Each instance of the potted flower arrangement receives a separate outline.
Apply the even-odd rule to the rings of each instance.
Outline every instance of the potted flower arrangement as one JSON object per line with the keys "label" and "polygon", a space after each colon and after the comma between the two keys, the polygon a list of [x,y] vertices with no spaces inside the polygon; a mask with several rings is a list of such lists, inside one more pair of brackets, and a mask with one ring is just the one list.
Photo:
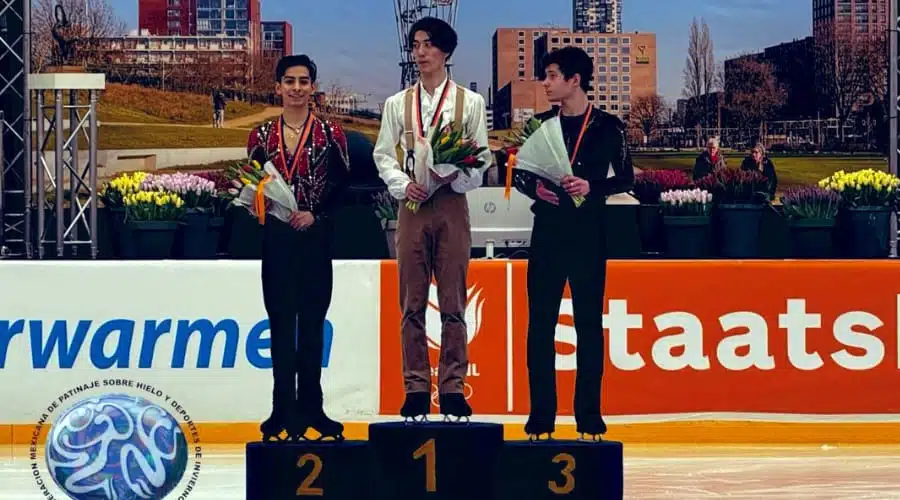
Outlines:
{"label": "potted flower arrangement", "polygon": [[705,190],[695,188],[691,189],[670,190],[661,193],[659,199],[663,221],[667,256],[674,258],[705,258],[708,254],[710,237],[711,215],[713,195]]}
{"label": "potted flower arrangement", "polygon": [[117,258],[130,259],[137,257],[130,226],[125,224],[126,214],[125,197],[140,191],[140,186],[148,173],[140,172],[126,172],[105,183],[100,190],[100,198],[106,208],[109,219],[109,226],[114,234],[112,239],[113,245],[113,253]]}
{"label": "potted flower arrangement", "polygon": [[898,206],[898,188],[900,188],[900,179],[893,175],[872,169],[866,169],[850,173],[840,171],[831,176],[820,181],[818,186],[840,194],[843,216],[842,224],[846,222],[848,233],[846,239],[850,256],[858,258],[886,258],[890,253],[890,222],[891,214]]}
{"label": "potted flower arrangement", "polygon": [[184,212],[184,202],[178,194],[162,191],[141,190],[126,196],[124,200],[126,211],[126,225],[130,227],[133,234],[136,253],[138,258],[156,259],[171,258],[176,233]]}
{"label": "potted flower arrangement", "polygon": [[213,199],[213,204],[212,215],[209,221],[209,231],[217,233],[218,237],[216,254],[223,253],[227,250],[227,243],[230,235],[226,223],[226,219],[227,209],[234,199],[238,194],[239,190],[235,188],[226,175],[225,170],[214,170],[195,173],[195,175],[213,182],[216,195]]}
{"label": "potted flower arrangement", "polygon": [[397,200],[386,191],[383,191],[374,196],[376,214],[381,221],[384,230],[389,256],[392,260],[396,258],[396,233],[398,222],[398,210],[399,204]]}
{"label": "potted flower arrangement", "polygon": [[687,188],[691,185],[691,180],[685,172],[680,170],[672,169],[668,170],[645,170],[635,175],[633,192],[640,204],[637,213],[640,236],[643,252],[662,252],[663,236],[663,224],[662,213],[660,209],[660,196],[663,192]]}
{"label": "potted flower arrangement", "polygon": [[721,256],[728,258],[752,258],[758,256],[760,227],[764,208],[769,205],[768,180],[760,171],[747,171],[729,168],[721,168],[696,182],[698,186],[714,195],[716,199],[715,211],[721,227]]}
{"label": "potted flower arrangement", "polygon": [[177,194],[184,202],[184,223],[181,227],[177,244],[179,256],[186,258],[214,258],[216,254],[218,235],[221,226],[211,227],[216,192],[214,182],[198,176],[179,172],[179,173],[156,175],[148,175],[142,184],[143,189]]}
{"label": "potted flower arrangement", "polygon": [[835,227],[840,204],[840,197],[836,192],[816,186],[800,186],[788,188],[780,198],[790,233],[790,242],[793,256],[800,258],[827,258],[833,256],[833,231]]}

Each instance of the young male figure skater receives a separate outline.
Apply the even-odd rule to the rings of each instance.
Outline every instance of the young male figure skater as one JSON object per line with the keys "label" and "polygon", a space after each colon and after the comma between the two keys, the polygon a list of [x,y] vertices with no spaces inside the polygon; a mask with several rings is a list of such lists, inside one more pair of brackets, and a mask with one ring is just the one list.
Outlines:
{"label": "young male figure skater", "polygon": [[[380,132],[373,155],[381,177],[394,197],[401,201],[398,215],[397,254],[400,287],[402,362],[406,399],[401,411],[403,418],[423,419],[430,412],[431,376],[425,325],[428,294],[433,275],[436,281],[442,324],[438,384],[440,412],[446,416],[467,417],[472,413],[463,393],[468,364],[467,349],[467,327],[464,320],[467,274],[470,255],[471,237],[466,193],[481,185],[484,167],[467,174],[458,172],[439,180],[443,186],[426,201],[427,192],[419,179],[411,179],[405,170],[414,164],[413,145],[416,137],[427,137],[441,116],[443,125],[451,121],[463,124],[465,135],[485,147],[488,143],[485,104],[482,96],[456,84],[448,78],[447,61],[457,47],[457,35],[447,22],[434,18],[424,18],[415,23],[407,36],[420,77],[415,85],[388,98],[384,106]],[[417,212],[411,212],[405,205],[406,199],[422,203]],[[490,151],[485,151],[480,158],[488,167],[492,160]],[[404,158],[398,159],[395,150],[400,144]]]}
{"label": "young male figure skater", "polygon": [[311,100],[316,88],[317,69],[315,63],[304,54],[283,57],[277,65],[275,91],[283,100],[283,112],[279,117],[260,126],[250,133],[248,151],[250,158],[264,164],[270,160],[294,192],[299,208],[286,223],[270,215],[264,218],[264,233],[262,263],[262,284],[264,300],[270,323],[274,386],[272,415],[260,425],[264,440],[278,438],[284,430],[288,440],[300,440],[310,427],[326,437],[342,438],[343,425],[327,417],[324,412],[321,379],[325,317],[331,302],[333,281],[332,254],[332,221],[329,216],[339,207],[343,190],[349,180],[349,158],[346,138],[340,125],[315,116],[311,108]]}
{"label": "young male figure skater", "polygon": [[[577,431],[596,440],[607,431],[600,409],[604,353],[604,342],[602,320],[607,259],[604,222],[606,196],[631,190],[634,177],[623,123],[616,117],[593,107],[586,96],[593,73],[593,61],[582,49],[566,46],[545,56],[541,64],[545,74],[543,85],[549,101],[559,105],[537,117],[541,122],[559,115],[565,141],[573,166],[574,175],[564,178],[560,187],[522,171],[513,171],[515,188],[536,200],[532,207],[534,215],[531,250],[527,271],[527,286],[529,301],[529,319],[527,351],[531,407],[525,430],[533,438],[554,432],[557,405],[554,339],[564,287],[568,279],[572,295],[577,343],[577,367],[574,402]],[[586,201],[577,209],[571,199],[576,195],[585,197]]]}

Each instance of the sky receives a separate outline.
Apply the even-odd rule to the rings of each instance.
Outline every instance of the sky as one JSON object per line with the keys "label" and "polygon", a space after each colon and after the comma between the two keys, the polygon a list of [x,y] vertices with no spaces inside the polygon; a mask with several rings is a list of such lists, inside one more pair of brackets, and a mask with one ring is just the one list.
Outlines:
{"label": "sky", "polygon": [[[399,42],[394,10],[395,0],[335,0],[320,2],[301,0],[262,0],[262,16],[265,21],[288,20],[294,27],[294,53],[308,53],[319,67],[320,87],[326,89],[332,82],[356,92],[371,94],[365,107],[372,108],[400,89]],[[705,19],[709,26],[717,63],[742,53],[759,51],[768,46],[809,36],[812,24],[812,8],[810,0],[623,0],[623,31],[656,32],[659,93],[672,103],[681,96],[690,25],[694,17]],[[479,91],[485,95],[491,82],[491,38],[498,27],[541,26],[553,25],[566,29],[572,25],[572,0],[456,0],[460,2],[455,26],[460,38],[459,46],[453,58],[453,79],[466,86],[473,81],[477,82]],[[137,0],[110,0],[111,4],[130,29],[137,28]]]}

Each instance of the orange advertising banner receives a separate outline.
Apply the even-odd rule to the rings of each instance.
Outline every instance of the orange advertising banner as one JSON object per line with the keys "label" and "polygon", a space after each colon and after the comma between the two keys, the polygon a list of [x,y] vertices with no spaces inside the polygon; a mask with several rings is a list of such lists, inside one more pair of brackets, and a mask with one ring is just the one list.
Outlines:
{"label": "orange advertising banner", "polygon": [[[639,415],[710,412],[817,414],[900,414],[900,365],[898,316],[900,312],[900,263],[881,261],[612,261],[609,265],[604,312],[605,363],[602,403],[605,415]],[[466,311],[470,338],[470,371],[467,390],[475,413],[486,415],[527,415],[529,408],[526,349],[527,315],[526,262],[473,261],[469,270],[470,302]],[[381,414],[397,414],[404,399],[399,353],[399,308],[395,262],[385,262],[382,267],[381,374]],[[556,333],[559,415],[572,416],[577,338],[573,325],[570,295],[567,288],[561,307]],[[439,315],[428,316],[428,339],[440,338]],[[432,348],[434,367],[439,352]]]}

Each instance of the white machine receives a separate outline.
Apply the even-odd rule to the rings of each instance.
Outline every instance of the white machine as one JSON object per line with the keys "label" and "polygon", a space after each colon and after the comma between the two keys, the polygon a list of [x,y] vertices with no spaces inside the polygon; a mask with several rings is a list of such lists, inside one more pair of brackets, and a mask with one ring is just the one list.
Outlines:
{"label": "white machine", "polygon": [[504,198],[504,187],[481,187],[467,193],[473,249],[483,250],[486,258],[494,258],[496,249],[505,249],[501,253],[507,257],[516,250],[529,248],[533,223],[533,215],[530,209],[533,201],[513,189],[509,200]]}
{"label": "white machine", "polygon": [[[531,234],[533,225],[532,200],[513,189],[509,200],[504,198],[504,188],[500,186],[484,186],[467,193],[470,219],[473,253],[479,254],[483,251],[485,257],[489,259],[497,257],[510,258],[527,256],[527,251],[530,247]],[[639,204],[631,193],[621,193],[607,198],[607,205],[618,205],[623,204],[632,205]]]}

